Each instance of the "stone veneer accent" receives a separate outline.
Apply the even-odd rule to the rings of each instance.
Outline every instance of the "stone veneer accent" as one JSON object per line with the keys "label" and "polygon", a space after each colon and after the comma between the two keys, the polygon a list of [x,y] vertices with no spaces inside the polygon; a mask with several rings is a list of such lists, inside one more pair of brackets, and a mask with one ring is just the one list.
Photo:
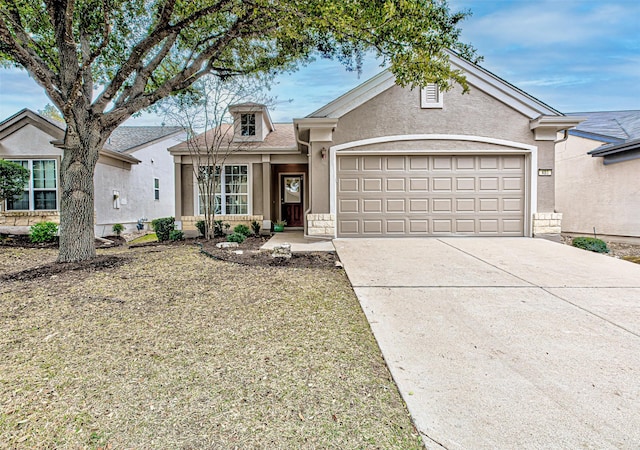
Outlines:
{"label": "stone veneer accent", "polygon": [[533,218],[533,232],[534,236],[542,234],[560,234],[561,232],[562,213],[534,213]]}
{"label": "stone veneer accent", "polygon": [[[239,224],[243,224],[250,227],[252,221],[258,221],[262,226],[263,216],[261,215],[216,215],[214,220],[221,220],[226,223],[230,223],[230,230],[234,230],[232,229]],[[182,222],[182,230],[197,230],[195,223],[200,220],[204,220],[204,216],[182,216],[181,220]]]}
{"label": "stone veneer accent", "polygon": [[0,226],[30,226],[40,222],[52,222],[60,224],[60,214],[56,211],[2,211],[0,214]]}
{"label": "stone veneer accent", "polygon": [[332,214],[307,214],[307,232],[309,236],[327,236],[334,237],[336,233],[336,227],[335,216]]}

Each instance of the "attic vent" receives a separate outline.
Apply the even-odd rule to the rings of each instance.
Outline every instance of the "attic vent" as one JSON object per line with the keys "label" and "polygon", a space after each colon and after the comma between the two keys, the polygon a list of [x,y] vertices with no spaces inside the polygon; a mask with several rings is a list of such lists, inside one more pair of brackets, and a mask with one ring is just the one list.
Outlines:
{"label": "attic vent", "polygon": [[438,87],[435,83],[428,83],[427,86],[421,89],[421,108],[443,108],[443,96]]}

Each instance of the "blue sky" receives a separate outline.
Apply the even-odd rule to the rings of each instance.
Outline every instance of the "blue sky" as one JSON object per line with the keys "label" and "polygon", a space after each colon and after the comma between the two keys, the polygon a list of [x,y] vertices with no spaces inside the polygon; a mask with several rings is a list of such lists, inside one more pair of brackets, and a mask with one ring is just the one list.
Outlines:
{"label": "blue sky", "polygon": [[[452,10],[471,10],[474,14],[462,24],[463,41],[471,43],[484,58],[483,67],[553,107],[563,112],[640,109],[640,2],[635,0],[449,0]],[[366,61],[362,74],[346,72],[336,61],[319,60],[293,74],[279,77],[270,94],[277,99],[272,115],[274,121],[289,121],[295,117],[303,117],[374,75],[381,69],[375,60]],[[49,101],[41,89],[23,71],[0,69],[0,120],[25,107],[35,110],[42,109]],[[159,124],[161,120],[149,114],[132,121],[136,124]]]}

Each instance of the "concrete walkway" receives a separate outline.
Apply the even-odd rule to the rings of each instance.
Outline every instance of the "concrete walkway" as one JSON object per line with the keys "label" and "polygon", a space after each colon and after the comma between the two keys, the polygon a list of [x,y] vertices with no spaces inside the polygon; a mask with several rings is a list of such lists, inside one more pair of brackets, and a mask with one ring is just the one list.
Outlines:
{"label": "concrete walkway", "polygon": [[640,448],[640,265],[538,239],[518,238],[434,238],[428,239],[340,239],[333,241],[393,376],[428,448],[467,449]]}
{"label": "concrete walkway", "polygon": [[285,243],[291,244],[291,249],[292,253],[323,251],[336,251],[331,240],[315,239],[305,238],[303,231],[290,230],[288,231],[275,233],[272,238],[261,247],[261,250],[272,250],[276,246]]}

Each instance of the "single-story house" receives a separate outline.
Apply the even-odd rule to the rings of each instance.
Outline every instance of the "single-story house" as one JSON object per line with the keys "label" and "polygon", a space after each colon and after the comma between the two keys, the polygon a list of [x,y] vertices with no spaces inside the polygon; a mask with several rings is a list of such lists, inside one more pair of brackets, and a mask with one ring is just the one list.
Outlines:
{"label": "single-story house", "polygon": [[556,198],[557,209],[563,214],[562,231],[568,233],[630,237],[640,237],[640,110],[625,111],[584,112],[575,114],[587,119],[568,132],[568,138],[556,145],[556,169],[557,175]]}
{"label": "single-story house", "polygon": [[[447,236],[456,235],[498,236],[531,236],[560,232],[561,214],[556,213],[554,188],[556,180],[554,150],[557,134],[578,124],[581,119],[566,116],[480,67],[450,53],[452,67],[465,72],[471,92],[463,95],[459,86],[443,94],[435,84],[414,90],[400,87],[391,72],[385,71],[307,116],[288,123],[273,123],[266,107],[250,103],[230,107],[234,122],[229,145],[232,150],[219,170],[218,219],[233,222],[263,221],[267,227],[274,221],[286,221],[288,226],[303,229],[308,236],[327,237]],[[176,197],[176,219],[184,230],[194,229],[194,222],[201,218],[200,199],[194,169],[196,158],[188,142],[168,149],[175,161]]]}
{"label": "single-story house", "polygon": [[[185,139],[181,127],[135,127],[121,126],[113,132],[108,142],[101,151],[94,175],[95,199],[95,236],[112,235],[112,226],[116,223],[124,224],[125,230],[134,231],[140,219],[150,220],[154,218],[170,216],[174,213],[175,185],[172,159],[166,149]],[[63,151],[52,143],[64,138],[65,125],[29,110],[25,109],[0,123],[0,158],[20,163],[31,171],[31,177],[21,197],[7,200],[0,207],[0,233],[26,233],[30,225],[44,221],[59,222],[59,171]]]}

